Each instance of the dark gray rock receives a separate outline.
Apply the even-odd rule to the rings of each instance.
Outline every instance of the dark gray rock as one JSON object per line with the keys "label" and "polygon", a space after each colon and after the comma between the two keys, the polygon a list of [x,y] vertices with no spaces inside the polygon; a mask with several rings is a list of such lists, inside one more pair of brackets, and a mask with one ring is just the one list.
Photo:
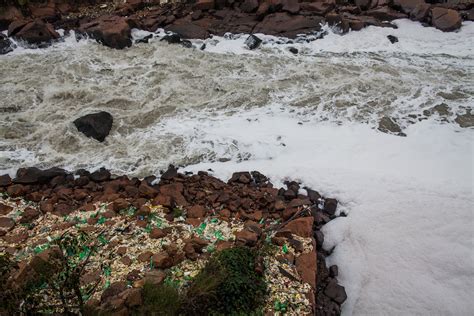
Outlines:
{"label": "dark gray rock", "polygon": [[337,283],[334,279],[329,282],[324,291],[324,294],[330,298],[334,301],[339,304],[342,304],[347,299],[347,295],[344,287],[338,284]]}
{"label": "dark gray rock", "polygon": [[12,46],[12,42],[4,35],[0,33],[0,55],[6,54],[12,51],[13,50]]}
{"label": "dark gray rock", "polygon": [[388,35],[387,37],[389,41],[393,44],[397,42],[398,42],[398,38],[397,37],[392,35]]}
{"label": "dark gray rock", "polygon": [[256,49],[257,48],[261,45],[262,41],[261,39],[256,36],[252,34],[246,39],[245,43],[250,50]]}
{"label": "dark gray rock", "polygon": [[113,122],[113,118],[111,114],[107,112],[103,111],[98,113],[90,114],[86,115],[75,120],[74,123],[78,130],[84,134],[88,137],[91,137],[101,142],[103,142],[108,135],[112,127]]}

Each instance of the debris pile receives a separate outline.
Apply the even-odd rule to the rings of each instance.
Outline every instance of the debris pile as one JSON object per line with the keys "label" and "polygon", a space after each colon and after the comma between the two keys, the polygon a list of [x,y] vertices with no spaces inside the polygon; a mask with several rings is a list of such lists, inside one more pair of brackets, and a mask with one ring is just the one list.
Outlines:
{"label": "debris pile", "polygon": [[[85,308],[128,315],[139,305],[145,283],[170,285],[184,294],[212,257],[225,249],[243,247],[259,250],[259,255],[255,267],[263,277],[267,287],[266,302],[262,308],[265,313],[295,315],[340,313],[340,306],[346,298],[344,288],[336,283],[337,267],[326,268],[324,257],[330,254],[322,249],[324,238],[320,228],[336,216],[337,200],[323,197],[316,191],[306,188],[306,194],[301,194],[300,184],[294,181],[286,181],[286,188],[275,189],[267,177],[256,171],[234,173],[230,180],[226,183],[204,172],[186,176],[171,166],[158,180],[153,176],[141,180],[124,176],[115,177],[107,170],[101,169],[91,173],[81,169],[73,174],[58,168],[43,170],[35,168],[19,169],[14,180],[7,175],[0,176],[0,255],[11,257],[14,267],[8,270],[6,285],[15,284],[20,287],[23,281],[31,279],[35,263],[57,259],[52,253],[64,259],[64,269],[72,274],[80,271],[78,286],[83,306],[71,304],[69,312],[85,312]],[[66,312],[64,305],[47,282],[43,282],[43,293],[50,293],[49,306],[41,305],[42,311]]]}

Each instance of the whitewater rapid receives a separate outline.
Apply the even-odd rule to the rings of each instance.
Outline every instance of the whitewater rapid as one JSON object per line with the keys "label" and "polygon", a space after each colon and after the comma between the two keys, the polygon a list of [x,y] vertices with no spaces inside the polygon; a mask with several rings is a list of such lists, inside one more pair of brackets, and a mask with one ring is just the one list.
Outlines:
{"label": "whitewater rapid", "polygon": [[[72,36],[48,49],[35,50],[18,47],[13,53],[0,57],[0,173],[12,173],[20,166],[80,168],[94,169],[104,166],[117,173],[138,176],[157,174],[170,163],[186,166],[185,170],[212,170],[213,174],[226,180],[234,171],[258,170],[269,176],[276,185],[289,177],[341,201],[340,209],[349,215],[339,218],[325,226],[325,248],[336,247],[329,261],[339,265],[340,280],[349,295],[342,312],[346,315],[468,315],[474,310],[471,294],[474,287],[473,128],[459,126],[459,117],[470,113],[474,105],[474,43],[474,23],[465,23],[459,33],[446,33],[401,19],[396,30],[372,27],[342,36],[330,30],[324,39],[308,43],[275,44],[279,40],[265,35],[263,47],[252,52],[244,47],[245,36],[194,41],[195,49],[169,45],[156,39],[122,51],[111,50],[88,40],[76,42]],[[77,116],[104,109],[114,115],[114,128],[103,144],[79,134],[72,123]],[[380,132],[376,129],[382,117],[394,119],[407,136],[400,137]],[[396,35],[400,42],[391,45],[386,35]],[[289,46],[299,49],[297,56],[289,52]],[[135,30],[136,39],[147,34]],[[205,51],[198,50],[205,43]]]}

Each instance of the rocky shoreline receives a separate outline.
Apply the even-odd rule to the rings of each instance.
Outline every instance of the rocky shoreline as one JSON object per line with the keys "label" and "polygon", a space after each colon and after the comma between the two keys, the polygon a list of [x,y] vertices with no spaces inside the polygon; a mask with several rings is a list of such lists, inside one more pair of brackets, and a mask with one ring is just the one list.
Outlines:
{"label": "rocky shoreline", "polygon": [[[94,285],[83,302],[90,314],[109,313],[132,316],[145,302],[143,284],[176,284],[183,292],[214,253],[237,247],[272,250],[258,259],[254,266],[269,284],[264,310],[265,314],[310,315],[339,315],[346,296],[344,288],[337,283],[338,266],[326,267],[325,258],[330,254],[321,247],[325,238],[320,228],[337,216],[337,200],[323,197],[316,191],[305,187],[306,194],[301,194],[300,184],[294,181],[286,181],[286,188],[274,188],[267,177],[256,171],[235,173],[226,183],[204,172],[183,174],[171,166],[159,179],[151,175],[142,180],[125,176],[114,176],[104,168],[91,173],[82,169],[72,173],[58,168],[43,170],[35,168],[20,168],[13,180],[7,175],[0,176],[0,254],[12,258],[13,268],[3,275],[2,284],[8,290],[2,289],[2,302],[12,301],[11,296],[38,277],[39,267],[55,260],[61,253],[59,240],[65,236],[89,236],[88,246],[79,252],[76,265],[83,263],[80,278],[80,286]],[[50,302],[56,298],[46,285],[41,291]],[[8,306],[1,306],[0,315],[8,314]],[[60,304],[54,311],[65,312],[64,306]],[[89,248],[98,247],[94,254]]]}
{"label": "rocky shoreline", "polygon": [[[352,30],[356,31],[371,25],[396,28],[390,21],[397,19],[407,18],[447,32],[459,29],[463,20],[474,21],[474,2],[462,0],[450,0],[446,1],[430,0],[313,0],[306,1],[292,0],[205,0],[166,3],[154,0],[101,1],[99,0],[79,1],[53,0],[43,1],[29,1],[20,6],[17,1],[3,1],[0,5],[0,31],[8,31],[8,36],[0,35],[0,55],[11,51],[12,44],[8,37],[12,37],[38,47],[43,47],[61,38],[56,29],[75,30],[77,35],[86,34],[106,46],[118,49],[132,46],[131,29],[134,28],[154,32],[159,28],[178,34],[182,39],[202,39],[227,33],[261,33],[289,38],[294,38],[303,34],[314,34],[319,32],[324,23],[337,27],[342,34]],[[394,42],[394,38],[389,38],[390,42]],[[175,39],[170,42],[181,42]]]}

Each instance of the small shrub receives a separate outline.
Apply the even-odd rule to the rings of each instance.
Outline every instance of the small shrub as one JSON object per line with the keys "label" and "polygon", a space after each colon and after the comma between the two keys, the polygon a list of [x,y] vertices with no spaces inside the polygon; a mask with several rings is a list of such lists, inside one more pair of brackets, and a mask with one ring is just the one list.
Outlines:
{"label": "small shrub", "polygon": [[195,315],[246,315],[257,314],[264,302],[267,291],[266,285],[262,276],[255,272],[256,252],[248,247],[237,247],[223,250],[217,253],[212,257],[203,269],[196,277],[191,284],[186,294],[186,301],[183,306],[184,314]]}
{"label": "small shrub", "polygon": [[137,310],[133,312],[133,315],[154,316],[174,316],[179,314],[178,312],[180,308],[181,304],[180,294],[176,288],[170,285],[166,284],[155,285],[150,283],[145,283],[142,290],[142,305]]}

